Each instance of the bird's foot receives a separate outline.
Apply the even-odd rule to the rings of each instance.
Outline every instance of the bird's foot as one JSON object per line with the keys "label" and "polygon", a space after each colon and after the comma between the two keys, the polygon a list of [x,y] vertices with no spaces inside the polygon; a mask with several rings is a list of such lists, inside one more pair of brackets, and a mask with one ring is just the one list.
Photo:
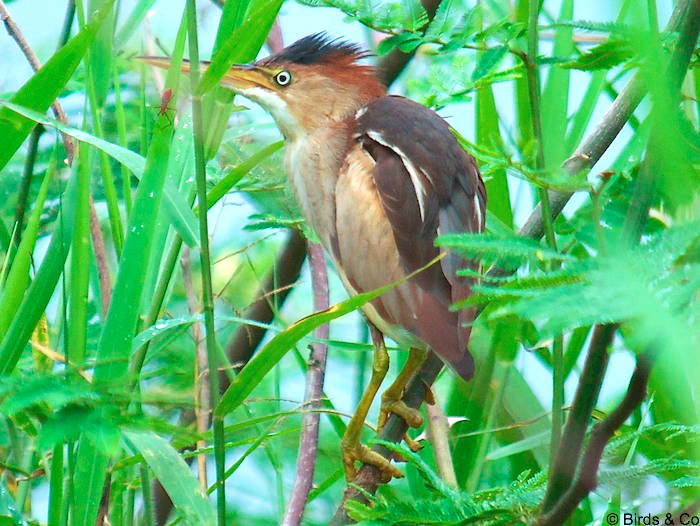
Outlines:
{"label": "bird's foot", "polygon": [[409,407],[406,403],[401,400],[386,396],[385,392],[382,399],[378,421],[378,430],[381,432],[387,421],[391,413],[395,414],[406,421],[407,425],[412,428],[417,428],[422,426],[423,422],[423,418],[418,409]]}
{"label": "bird's foot", "polygon": [[343,440],[341,446],[344,467],[347,481],[350,482],[354,480],[357,470],[355,466],[356,461],[373,466],[380,471],[380,478],[382,483],[388,483],[394,478],[403,478],[403,473],[386,458],[359,442],[349,443]]}
{"label": "bird's foot", "polygon": [[[399,399],[397,399],[384,393],[382,400],[378,422],[378,428],[380,432],[385,425],[391,412],[406,421],[407,425],[412,428],[416,428],[421,427],[423,423],[423,419],[420,413],[417,409],[409,407],[406,403]],[[410,449],[415,452],[421,450],[423,446],[419,443],[411,438],[406,433],[403,438]]]}

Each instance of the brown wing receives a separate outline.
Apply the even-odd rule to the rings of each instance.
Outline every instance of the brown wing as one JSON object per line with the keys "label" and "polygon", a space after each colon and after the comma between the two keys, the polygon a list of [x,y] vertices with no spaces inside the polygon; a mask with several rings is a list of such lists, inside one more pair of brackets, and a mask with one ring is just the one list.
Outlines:
{"label": "brown wing", "polygon": [[[358,140],[375,161],[374,176],[376,187],[391,225],[402,263],[407,272],[412,272],[426,265],[440,253],[433,243],[438,235],[453,232],[483,232],[485,221],[486,197],[484,185],[474,159],[462,149],[452,134],[446,122],[434,112],[406,98],[393,96],[376,99],[357,114]],[[457,270],[470,264],[453,254],[449,254],[441,262],[420,273],[413,281],[445,307],[469,295],[470,281],[455,274]],[[460,349],[453,349],[451,353],[464,353],[470,330],[461,326],[472,321],[470,312],[461,312],[458,326]],[[425,341],[451,362],[450,358],[430,341]]]}

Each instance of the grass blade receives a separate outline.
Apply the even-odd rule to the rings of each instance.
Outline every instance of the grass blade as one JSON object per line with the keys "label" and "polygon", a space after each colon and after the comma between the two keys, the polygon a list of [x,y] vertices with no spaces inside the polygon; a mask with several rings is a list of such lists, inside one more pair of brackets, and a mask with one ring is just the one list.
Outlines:
{"label": "grass blade", "polygon": [[[74,37],[63,47],[34,75],[15,94],[11,99],[13,103],[31,108],[40,112],[46,111],[50,105],[58,96],[72,75],[88,49],[102,23],[111,9],[114,0],[108,0],[103,7],[92,19],[79,34]],[[0,135],[3,139],[0,145],[0,170],[4,167],[20,146],[34,126],[34,122],[5,108],[0,108]]]}
{"label": "grass blade", "polygon": [[200,525],[213,525],[216,520],[214,510],[209,500],[200,488],[196,479],[187,465],[182,459],[179,453],[166,441],[152,432],[142,431],[125,431],[124,435],[128,440],[142,456],[163,486],[170,497],[175,507],[182,517],[185,524]]}

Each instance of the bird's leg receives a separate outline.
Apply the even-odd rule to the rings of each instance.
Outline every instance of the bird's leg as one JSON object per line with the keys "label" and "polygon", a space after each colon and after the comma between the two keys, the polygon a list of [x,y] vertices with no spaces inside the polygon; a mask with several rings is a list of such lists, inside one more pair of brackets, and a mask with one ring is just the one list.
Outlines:
{"label": "bird's leg", "polygon": [[371,378],[354,414],[347,427],[341,442],[342,457],[347,480],[352,481],[357,471],[354,463],[358,461],[375,466],[380,471],[382,480],[387,483],[393,477],[399,478],[403,476],[400,470],[391,464],[390,460],[360,443],[360,435],[370,408],[373,401],[388,370],[389,364],[389,358],[382,335],[371,323],[370,329],[374,346],[374,357]]}
{"label": "bird's leg", "polygon": [[[423,419],[419,411],[406,405],[402,398],[406,385],[423,363],[427,356],[427,351],[416,348],[410,348],[408,360],[394,382],[383,394],[378,423],[378,428],[381,430],[385,425],[390,413],[393,413],[405,420],[409,427],[418,428],[423,424]],[[406,434],[404,439],[409,447],[414,451],[418,451],[422,446],[413,440]]]}

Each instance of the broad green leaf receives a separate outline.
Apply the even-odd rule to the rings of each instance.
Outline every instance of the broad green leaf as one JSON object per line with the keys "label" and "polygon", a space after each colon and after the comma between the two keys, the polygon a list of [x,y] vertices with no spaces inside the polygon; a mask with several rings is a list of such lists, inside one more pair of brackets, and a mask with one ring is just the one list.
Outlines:
{"label": "broad green leaf", "polygon": [[[544,151],[545,167],[550,172],[556,171],[567,156],[565,137],[568,119],[568,106],[570,87],[570,71],[552,66],[541,94],[541,122],[543,135],[542,140],[542,147]],[[570,56],[575,48],[573,37],[573,28],[566,26],[558,26],[555,32],[553,55],[558,56]],[[558,19],[562,21],[572,19],[574,6],[574,0],[562,0]]]}
{"label": "broad green leaf", "polygon": [[[74,37],[63,47],[26,83],[18,90],[10,100],[12,103],[30,108],[39,112],[45,112],[51,104],[59,95],[82,59],[101,25],[111,10],[114,0],[107,0],[101,10],[92,19],[79,34]],[[4,167],[20,146],[34,126],[34,122],[6,108],[0,108],[0,135],[3,139],[0,145],[0,170]]]}
{"label": "broad green leaf", "polygon": [[114,39],[115,13],[111,2],[107,0],[89,0],[88,5],[88,21],[101,9],[109,9],[108,15],[98,31],[96,36],[88,52],[90,73],[95,91],[97,106],[101,108],[104,106],[108,93],[111,80],[111,74],[113,55]]}
{"label": "broad green leaf", "polygon": [[[495,151],[505,151],[499,124],[499,117],[492,86],[487,84],[476,91],[476,102],[475,106],[476,114],[475,122],[477,142]],[[505,166],[491,171],[489,179],[485,183],[487,194],[487,209],[503,223],[512,230],[513,218]]]}
{"label": "broad green leaf", "polygon": [[125,431],[124,435],[142,456],[165,489],[185,524],[190,524],[194,526],[216,524],[216,519],[214,508],[208,498],[202,491],[195,476],[176,450],[166,441],[154,433],[146,431]]}
{"label": "broad green leaf", "polygon": [[[159,208],[164,195],[172,132],[172,120],[166,115],[159,115],[155,124],[153,137],[149,147],[144,173],[137,190],[130,216],[125,243],[110,304],[97,346],[94,380],[97,385],[122,385],[127,381],[131,344],[136,329],[146,276],[143,262],[148,262],[154,239]],[[86,470],[76,481],[76,494],[82,497],[74,503],[77,526],[92,526],[97,518],[98,507],[107,473],[108,458],[83,436],[80,441],[76,462]],[[166,84],[174,87],[179,79],[180,71],[177,59],[168,72]],[[181,56],[185,37],[178,39],[175,54]]]}

